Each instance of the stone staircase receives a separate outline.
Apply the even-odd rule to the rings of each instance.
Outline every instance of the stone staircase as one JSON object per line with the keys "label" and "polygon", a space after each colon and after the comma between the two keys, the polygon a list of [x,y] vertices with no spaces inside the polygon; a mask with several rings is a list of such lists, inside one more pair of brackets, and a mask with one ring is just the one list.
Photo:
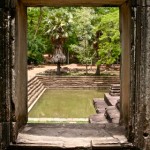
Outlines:
{"label": "stone staircase", "polygon": [[89,123],[96,123],[100,124],[109,123],[117,123],[117,124],[119,123],[120,115],[120,84],[112,84],[110,88],[109,93],[105,93],[104,95],[104,99],[100,98],[95,98],[93,99],[93,103],[96,113],[96,114],[90,116],[89,119]]}
{"label": "stone staircase", "polygon": [[45,88],[41,81],[35,76],[35,77],[28,81],[28,108],[30,108],[30,107],[36,100],[37,99],[42,95],[45,90]]}
{"label": "stone staircase", "polygon": [[111,84],[115,84],[120,83],[120,80],[118,76],[107,76],[103,77],[99,76],[67,76],[37,76],[38,78],[43,84],[47,89],[51,88],[92,88],[92,89],[96,88],[104,90],[108,90]]}

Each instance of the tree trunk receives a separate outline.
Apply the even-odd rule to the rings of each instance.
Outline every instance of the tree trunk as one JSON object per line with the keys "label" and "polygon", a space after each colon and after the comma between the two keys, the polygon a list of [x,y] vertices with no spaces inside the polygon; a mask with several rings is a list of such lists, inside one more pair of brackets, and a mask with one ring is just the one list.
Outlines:
{"label": "tree trunk", "polygon": [[60,62],[58,62],[57,65],[57,73],[55,74],[60,75],[61,74],[60,70],[61,66],[60,68]]}
{"label": "tree trunk", "polygon": [[67,58],[67,64],[69,64],[69,51],[68,49]]}
{"label": "tree trunk", "polygon": [[86,76],[88,73],[88,65],[86,61]]}
{"label": "tree trunk", "polygon": [[100,65],[97,65],[96,71],[95,75],[100,75]]}
{"label": "tree trunk", "polygon": [[93,63],[91,59],[91,68],[90,68],[92,71],[92,67]]}

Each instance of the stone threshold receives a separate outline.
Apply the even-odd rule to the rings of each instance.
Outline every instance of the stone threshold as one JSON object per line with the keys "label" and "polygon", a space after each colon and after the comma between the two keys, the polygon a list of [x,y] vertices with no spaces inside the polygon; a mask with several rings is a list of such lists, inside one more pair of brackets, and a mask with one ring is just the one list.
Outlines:
{"label": "stone threshold", "polygon": [[112,150],[119,149],[128,149],[128,150],[132,148],[132,144],[128,142],[126,137],[125,136],[125,132],[124,127],[120,126],[117,124],[113,124],[108,124],[77,124],[27,124],[22,130],[19,134],[16,143],[12,144],[10,147],[16,149],[14,150],[26,148],[27,149],[35,149],[39,148],[44,149],[84,149],[111,149],[109,150],[114,149]]}
{"label": "stone threshold", "polygon": [[45,122],[43,123],[52,122],[57,122],[59,123],[64,122],[71,123],[86,122],[87,123],[89,119],[87,118],[28,118],[28,122],[37,122],[41,123]]}

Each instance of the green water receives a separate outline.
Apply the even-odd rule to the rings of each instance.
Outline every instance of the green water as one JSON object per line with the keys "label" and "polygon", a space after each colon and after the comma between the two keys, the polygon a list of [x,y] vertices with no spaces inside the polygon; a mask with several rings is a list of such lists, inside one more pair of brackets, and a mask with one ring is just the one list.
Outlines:
{"label": "green water", "polygon": [[93,104],[93,98],[103,98],[104,96],[104,92],[97,90],[68,90],[56,89],[54,90],[46,90],[32,109],[29,113],[29,117],[34,118],[86,118],[90,116],[88,115],[95,114],[95,110]]}

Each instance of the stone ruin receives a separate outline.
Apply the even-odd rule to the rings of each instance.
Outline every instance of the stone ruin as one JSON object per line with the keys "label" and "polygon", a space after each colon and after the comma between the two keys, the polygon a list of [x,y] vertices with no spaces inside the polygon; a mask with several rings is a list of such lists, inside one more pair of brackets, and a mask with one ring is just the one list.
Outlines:
{"label": "stone ruin", "polygon": [[[149,57],[150,53],[150,0],[102,0],[104,1],[96,0],[71,0],[73,1],[63,0],[56,1],[40,0],[1,0],[0,3],[0,73],[0,144],[0,149],[27,149],[26,146],[17,145],[13,147],[18,135],[19,129],[26,125],[28,116],[27,107],[27,74],[26,70],[27,66],[26,60],[27,40],[27,15],[26,13],[27,7],[48,6],[58,7],[71,6],[88,6],[92,7],[105,6],[116,6],[120,8],[120,22],[121,44],[122,49],[121,64],[121,77],[120,75],[121,82],[120,105],[120,124],[125,125],[127,138],[137,149],[144,150],[150,150],[150,105],[149,101],[150,97],[150,61]],[[38,149],[37,145],[34,147],[30,145],[29,149]],[[110,149],[113,149],[113,145],[110,145]]]}

